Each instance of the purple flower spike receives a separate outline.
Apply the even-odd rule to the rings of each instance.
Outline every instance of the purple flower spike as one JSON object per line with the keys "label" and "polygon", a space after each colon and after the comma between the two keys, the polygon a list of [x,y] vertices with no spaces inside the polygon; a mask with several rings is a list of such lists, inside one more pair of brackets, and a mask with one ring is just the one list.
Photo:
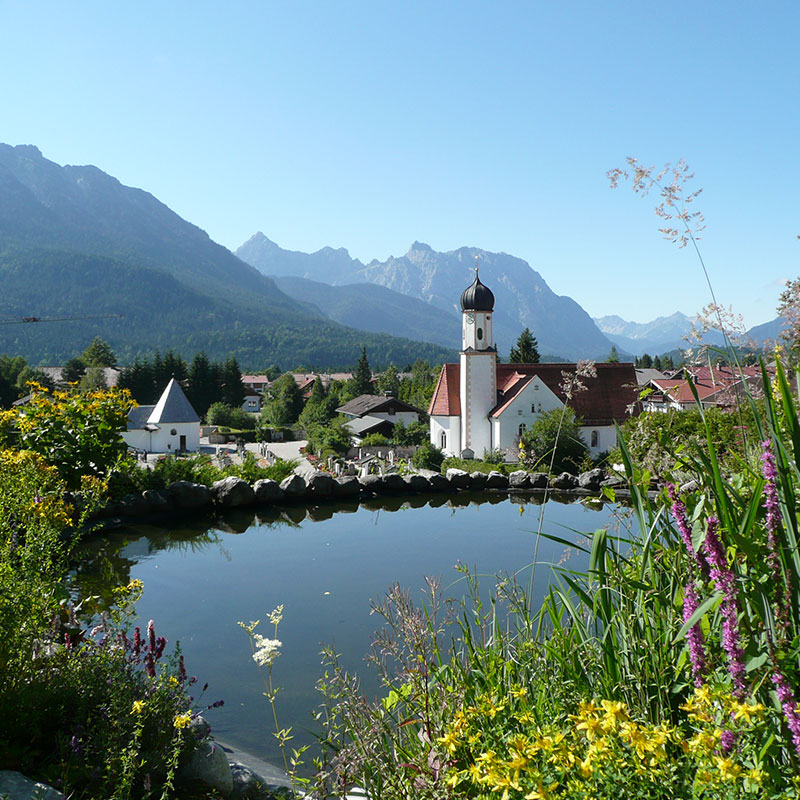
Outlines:
{"label": "purple flower spike", "polygon": [[796,753],[800,758],[800,716],[797,711],[797,703],[784,675],[776,668],[772,677],[772,681],[776,688],[776,693],[781,704],[789,728],[792,736],[792,740]]}
{"label": "purple flower spike", "polygon": [[703,554],[695,551],[692,539],[691,528],[688,520],[685,506],[678,496],[676,488],[672,483],[667,485],[668,494],[672,502],[672,513],[687,551],[693,561],[699,569],[704,578],[708,578],[709,574],[709,569]]}
{"label": "purple flower spike", "polygon": [[722,609],[723,620],[722,633],[722,645],[727,655],[729,672],[733,681],[735,695],[741,698],[745,692],[745,673],[744,652],[739,643],[738,604],[736,582],[735,577],[728,565],[724,548],[717,532],[718,522],[717,517],[711,516],[707,518],[707,528],[704,549],[710,568],[710,575],[718,590],[723,594]]}
{"label": "purple flower spike", "polygon": [[[699,622],[691,627],[687,634],[692,671],[695,687],[703,686],[703,676],[706,666],[706,659],[703,634]],[[699,602],[693,581],[689,581],[684,588],[683,621],[688,621],[699,606]]]}
{"label": "purple flower spike", "polygon": [[[762,444],[762,471],[765,481],[763,506],[766,512],[767,552],[766,558],[772,581],[772,598],[777,626],[784,639],[788,637],[790,624],[789,620],[792,594],[792,590],[788,574],[784,579],[780,558],[781,536],[781,519],[777,485],[778,474],[770,440],[765,440]],[[783,585],[783,594],[779,591]]]}
{"label": "purple flower spike", "polygon": [[154,627],[154,621],[151,619],[148,623],[147,629],[148,635],[150,653],[155,653],[157,647],[156,643],[156,639]]}

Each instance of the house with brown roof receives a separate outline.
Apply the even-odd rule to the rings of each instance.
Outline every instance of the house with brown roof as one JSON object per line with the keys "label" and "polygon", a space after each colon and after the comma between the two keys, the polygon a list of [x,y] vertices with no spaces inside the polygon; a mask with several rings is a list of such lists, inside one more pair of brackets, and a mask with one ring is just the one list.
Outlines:
{"label": "house with brown roof", "polygon": [[637,378],[633,363],[602,363],[596,365],[596,378],[579,378],[586,391],[569,392],[569,384],[576,379],[577,364],[499,364],[492,336],[493,293],[479,281],[476,268],[475,282],[462,293],[462,347],[459,363],[443,366],[429,409],[431,442],[449,455],[482,457],[484,453],[500,449],[510,458],[516,457],[519,438],[543,413],[569,404],[581,421],[581,433],[591,453],[598,454],[616,446],[615,422],[622,423],[637,400]]}
{"label": "house with brown roof", "polygon": [[349,418],[345,425],[351,433],[354,443],[358,444],[363,438],[372,433],[380,433],[391,438],[396,422],[401,421],[406,425],[418,421],[423,411],[389,394],[385,395],[375,395],[365,394],[352,399],[335,410]]}

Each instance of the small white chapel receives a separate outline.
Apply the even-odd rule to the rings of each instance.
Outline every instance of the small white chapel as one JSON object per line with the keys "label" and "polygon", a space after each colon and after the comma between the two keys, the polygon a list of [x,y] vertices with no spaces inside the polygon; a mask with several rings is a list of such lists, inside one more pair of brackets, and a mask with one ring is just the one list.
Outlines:
{"label": "small white chapel", "polygon": [[616,446],[615,422],[622,423],[629,415],[629,409],[637,400],[637,381],[634,365],[630,363],[596,363],[597,377],[580,379],[586,388],[568,400],[563,386],[566,377],[573,376],[579,365],[560,363],[511,364],[498,363],[492,332],[492,317],[495,302],[494,293],[479,280],[477,267],[474,281],[461,295],[462,323],[462,343],[459,364],[444,364],[428,410],[430,417],[430,441],[447,455],[480,458],[496,449],[502,451],[509,461],[517,459],[519,437],[543,412],[562,407],[568,402],[580,419],[582,436],[591,454],[596,455]]}

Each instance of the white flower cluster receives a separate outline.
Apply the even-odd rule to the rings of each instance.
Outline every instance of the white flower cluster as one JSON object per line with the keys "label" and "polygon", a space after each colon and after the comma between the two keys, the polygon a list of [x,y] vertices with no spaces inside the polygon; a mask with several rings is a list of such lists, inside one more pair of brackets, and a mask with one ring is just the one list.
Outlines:
{"label": "white flower cluster", "polygon": [[253,655],[253,658],[259,666],[271,666],[279,655],[282,644],[280,640],[267,638],[258,634],[254,634],[255,643],[257,648]]}

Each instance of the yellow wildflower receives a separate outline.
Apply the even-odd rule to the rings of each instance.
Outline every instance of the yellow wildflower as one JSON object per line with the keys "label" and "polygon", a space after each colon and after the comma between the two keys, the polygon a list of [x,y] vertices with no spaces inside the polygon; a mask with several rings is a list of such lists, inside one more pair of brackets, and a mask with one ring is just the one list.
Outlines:
{"label": "yellow wildflower", "polygon": [[192,718],[192,713],[188,711],[176,716],[173,723],[175,728],[180,729],[188,727],[191,722]]}
{"label": "yellow wildflower", "polygon": [[737,780],[741,775],[741,767],[731,760],[731,759],[719,756],[715,756],[714,759],[715,765],[723,781],[730,782]]}
{"label": "yellow wildflower", "polygon": [[605,713],[602,723],[604,730],[609,731],[615,730],[618,724],[628,721],[627,707],[624,703],[617,701],[602,700],[601,705]]}
{"label": "yellow wildflower", "polygon": [[143,711],[145,707],[145,701],[137,700],[133,702],[131,714],[140,715]]}

